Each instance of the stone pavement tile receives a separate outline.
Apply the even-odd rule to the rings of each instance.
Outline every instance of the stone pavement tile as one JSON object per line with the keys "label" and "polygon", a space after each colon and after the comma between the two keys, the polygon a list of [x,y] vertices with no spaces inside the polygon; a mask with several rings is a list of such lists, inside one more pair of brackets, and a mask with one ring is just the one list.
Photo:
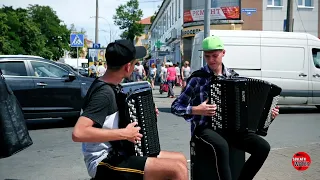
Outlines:
{"label": "stone pavement tile", "polygon": [[[268,179],[273,180],[273,179],[278,180],[320,180],[320,163],[319,159],[320,153],[320,144],[311,144],[311,145],[299,147],[293,147],[280,149],[276,149],[271,151],[268,158],[263,166],[256,176],[254,180],[264,180]],[[307,153],[311,156],[311,166],[305,171],[300,172],[295,169],[292,165],[292,160],[293,154],[300,151],[303,151]]]}

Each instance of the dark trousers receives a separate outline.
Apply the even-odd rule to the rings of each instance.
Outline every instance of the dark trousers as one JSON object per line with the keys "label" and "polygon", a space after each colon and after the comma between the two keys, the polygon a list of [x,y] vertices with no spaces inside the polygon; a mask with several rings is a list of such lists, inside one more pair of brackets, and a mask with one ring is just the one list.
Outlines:
{"label": "dark trousers", "polygon": [[270,146],[268,142],[259,136],[253,133],[234,133],[230,134],[222,133],[218,133],[210,128],[197,127],[194,133],[193,139],[196,141],[196,153],[198,157],[197,160],[198,167],[197,169],[203,178],[197,178],[202,180],[209,179],[227,180],[231,180],[232,178],[229,162],[229,146],[239,149],[251,154],[250,158],[246,162],[243,167],[239,176],[238,180],[252,180],[264,163],[270,151]]}
{"label": "dark trousers", "polygon": [[174,86],[175,81],[172,80],[168,80],[167,82],[169,86],[168,95],[168,97],[173,96],[174,96],[173,86]]}

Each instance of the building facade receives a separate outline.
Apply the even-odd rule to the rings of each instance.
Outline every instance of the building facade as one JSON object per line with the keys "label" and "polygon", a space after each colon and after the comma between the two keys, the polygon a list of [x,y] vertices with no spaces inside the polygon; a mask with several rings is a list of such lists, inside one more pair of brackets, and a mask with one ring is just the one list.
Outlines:
{"label": "building facade", "polygon": [[[285,31],[285,24],[287,13],[287,0],[257,0],[253,1],[247,0],[242,0],[242,9],[256,9],[256,12],[254,12],[249,15],[246,13],[242,12],[242,18],[244,22],[242,30],[254,30],[277,31]],[[293,32],[306,32],[320,38],[320,12],[319,14],[320,5],[319,0],[293,0],[293,17],[294,21],[293,26]]]}
{"label": "building facade", "polygon": [[183,0],[164,0],[155,17],[149,30],[151,32],[151,36],[149,41],[150,43],[152,58],[157,60],[158,65],[165,60],[168,61],[168,60],[175,63],[181,61],[182,51],[181,47],[182,49],[181,33],[183,21]]}
{"label": "building facade", "polygon": [[151,33],[150,34],[149,29],[151,25],[151,16],[146,18],[145,18],[140,21],[139,23],[143,25],[144,28],[143,32],[140,36],[136,36],[134,42],[136,47],[137,46],[143,46],[148,50],[147,53],[146,57],[148,57],[150,54],[149,37]]}
{"label": "building facade", "polygon": [[[286,0],[211,0],[211,25],[210,29],[214,29],[253,30],[278,31],[284,31],[286,18],[287,6]],[[183,0],[183,11],[184,13],[182,33],[183,49],[183,60],[188,60],[192,62],[191,57],[193,38],[196,33],[204,29],[203,23],[204,15],[205,1]],[[293,9],[293,20],[294,18],[293,29],[294,32],[306,32],[320,38],[320,11],[319,13],[320,5],[319,0],[294,0]]]}

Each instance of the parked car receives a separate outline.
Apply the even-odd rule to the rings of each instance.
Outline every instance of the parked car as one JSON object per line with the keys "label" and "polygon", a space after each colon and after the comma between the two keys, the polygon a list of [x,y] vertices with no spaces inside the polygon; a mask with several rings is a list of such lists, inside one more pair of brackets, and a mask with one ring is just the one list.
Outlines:
{"label": "parked car", "polygon": [[45,118],[52,118],[61,117],[65,119],[69,119],[74,120],[78,118],[80,113],[84,98],[90,86],[94,79],[85,77],[76,73],[76,72],[71,69],[67,68],[60,64],[37,56],[15,55],[0,55],[0,67],[8,84],[9,84],[21,105],[26,119]]}

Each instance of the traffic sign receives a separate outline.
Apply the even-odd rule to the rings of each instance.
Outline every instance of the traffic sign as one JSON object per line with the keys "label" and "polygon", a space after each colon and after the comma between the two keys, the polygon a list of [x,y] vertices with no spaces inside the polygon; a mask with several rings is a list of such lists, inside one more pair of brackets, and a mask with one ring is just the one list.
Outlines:
{"label": "traffic sign", "polygon": [[257,10],[256,8],[243,8],[242,11],[243,12],[247,14],[249,16],[251,16],[253,12],[254,13],[258,11]]}
{"label": "traffic sign", "polygon": [[100,49],[101,45],[96,43],[94,43],[93,46],[94,49]]}
{"label": "traffic sign", "polygon": [[71,34],[70,37],[70,46],[73,47],[83,47],[84,45],[84,34]]}

